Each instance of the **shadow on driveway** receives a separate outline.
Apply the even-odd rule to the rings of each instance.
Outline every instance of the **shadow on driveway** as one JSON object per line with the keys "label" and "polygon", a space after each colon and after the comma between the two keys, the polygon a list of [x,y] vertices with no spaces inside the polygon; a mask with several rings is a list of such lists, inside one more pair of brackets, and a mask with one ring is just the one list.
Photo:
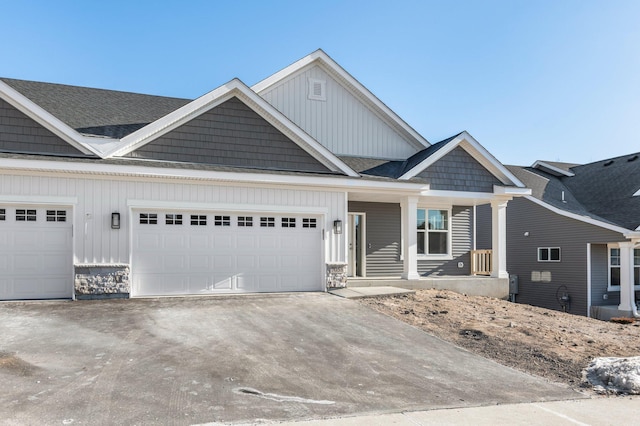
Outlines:
{"label": "shadow on driveway", "polygon": [[268,420],[291,420],[407,410],[421,410],[577,398],[582,396],[574,391],[516,371],[457,348],[408,325],[371,310],[355,302],[320,293],[285,295],[66,302],[0,303],[0,384],[0,418],[9,424],[182,424]]}

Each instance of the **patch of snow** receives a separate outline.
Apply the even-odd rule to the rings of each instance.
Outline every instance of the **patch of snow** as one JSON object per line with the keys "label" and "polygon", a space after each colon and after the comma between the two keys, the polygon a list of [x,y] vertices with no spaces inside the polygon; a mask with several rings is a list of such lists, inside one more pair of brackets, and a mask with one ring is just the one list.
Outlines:
{"label": "patch of snow", "polygon": [[583,372],[584,377],[594,388],[595,392],[605,393],[640,395],[640,356],[635,357],[617,358],[611,357],[595,358]]}

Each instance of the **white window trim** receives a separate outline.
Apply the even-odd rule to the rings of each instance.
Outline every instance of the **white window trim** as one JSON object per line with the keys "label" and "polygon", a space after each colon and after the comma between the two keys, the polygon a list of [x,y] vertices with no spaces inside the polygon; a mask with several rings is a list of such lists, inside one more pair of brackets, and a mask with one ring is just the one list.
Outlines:
{"label": "white window trim", "polygon": [[[538,247],[537,250],[537,261],[543,263],[558,263],[562,261],[562,252],[560,247]],[[558,249],[560,257],[558,260],[552,260],[551,257],[551,250],[554,249]],[[549,260],[542,260],[540,255],[541,251],[542,250],[548,250],[549,258]]]}
{"label": "white window trim", "polygon": [[[620,285],[611,285],[611,254],[610,252],[612,248],[619,248],[619,244],[608,244],[607,247],[607,291],[614,292],[620,292]],[[640,285],[634,285],[634,291],[640,291]],[[637,247],[631,250],[640,249],[640,247]],[[635,268],[635,264],[633,267]]]}
{"label": "white window trim", "polygon": [[[417,210],[424,210],[427,212],[426,217],[428,221],[428,210],[443,210],[447,211],[448,218],[447,241],[447,254],[417,254],[417,260],[453,260],[452,247],[452,206],[424,205],[418,205]],[[425,239],[425,251],[427,248],[427,242]],[[429,232],[425,229],[425,234]]]}

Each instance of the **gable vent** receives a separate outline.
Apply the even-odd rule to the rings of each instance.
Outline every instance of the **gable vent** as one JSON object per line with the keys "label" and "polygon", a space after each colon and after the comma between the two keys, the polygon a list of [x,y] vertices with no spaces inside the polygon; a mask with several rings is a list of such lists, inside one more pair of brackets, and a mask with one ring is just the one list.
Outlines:
{"label": "gable vent", "polygon": [[640,157],[637,155],[635,155],[627,159],[628,162],[631,162],[636,160]]}
{"label": "gable vent", "polygon": [[326,101],[326,81],[317,79],[309,78],[308,83],[309,83],[308,96],[309,99],[314,100]]}

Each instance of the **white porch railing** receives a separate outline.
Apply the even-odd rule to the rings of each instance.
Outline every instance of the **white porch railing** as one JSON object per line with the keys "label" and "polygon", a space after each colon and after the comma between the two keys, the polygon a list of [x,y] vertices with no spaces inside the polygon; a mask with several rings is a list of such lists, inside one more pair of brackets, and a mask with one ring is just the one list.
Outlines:
{"label": "white porch railing", "polygon": [[492,250],[471,250],[471,275],[491,275],[492,269]]}

